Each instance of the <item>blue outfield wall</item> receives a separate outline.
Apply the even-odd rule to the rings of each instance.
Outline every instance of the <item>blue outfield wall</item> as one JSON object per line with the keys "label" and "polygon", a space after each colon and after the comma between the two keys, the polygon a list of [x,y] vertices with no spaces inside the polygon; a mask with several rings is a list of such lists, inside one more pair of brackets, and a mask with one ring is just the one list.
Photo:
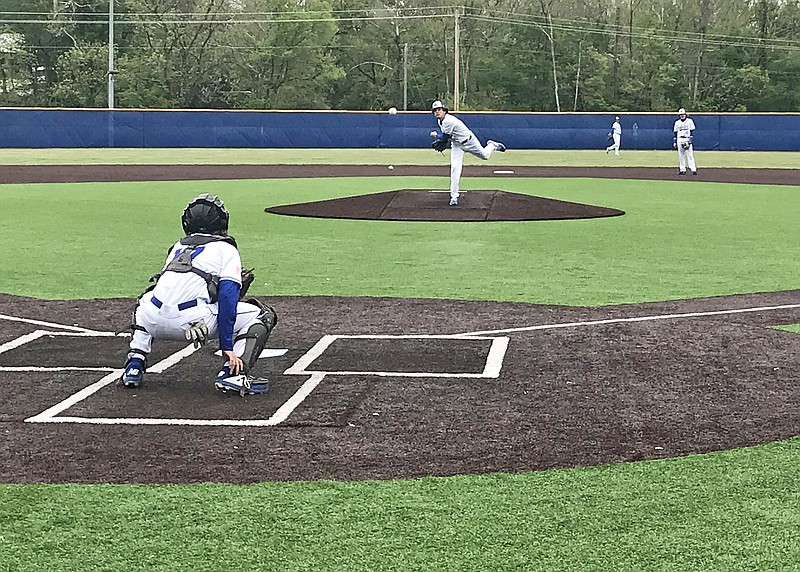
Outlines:
{"label": "blue outfield wall", "polygon": [[[286,148],[427,148],[430,143],[429,131],[438,127],[430,112],[403,112],[393,115],[383,112],[287,111],[138,110],[0,108],[0,147],[5,148]],[[482,141],[497,139],[513,149],[601,149],[607,145],[606,138],[615,114],[581,113],[456,112]],[[700,150],[800,151],[800,114],[698,114],[691,116],[696,124],[695,147]],[[675,114],[621,114],[623,149],[671,149]]]}

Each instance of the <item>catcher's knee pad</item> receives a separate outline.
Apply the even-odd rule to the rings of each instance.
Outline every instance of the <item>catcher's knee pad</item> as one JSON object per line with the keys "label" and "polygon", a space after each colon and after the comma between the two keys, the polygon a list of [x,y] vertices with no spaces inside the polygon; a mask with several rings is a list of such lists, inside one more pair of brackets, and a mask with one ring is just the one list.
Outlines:
{"label": "catcher's knee pad", "polygon": [[278,318],[274,309],[255,298],[250,298],[243,301],[245,303],[253,305],[259,308],[260,312],[258,318],[266,327],[268,330],[268,336],[278,323]]}
{"label": "catcher's knee pad", "polygon": [[234,341],[245,340],[245,348],[241,357],[245,367],[245,373],[249,372],[255,365],[261,353],[264,349],[270,334],[268,327],[263,322],[258,322],[249,327],[247,332],[236,337]]}

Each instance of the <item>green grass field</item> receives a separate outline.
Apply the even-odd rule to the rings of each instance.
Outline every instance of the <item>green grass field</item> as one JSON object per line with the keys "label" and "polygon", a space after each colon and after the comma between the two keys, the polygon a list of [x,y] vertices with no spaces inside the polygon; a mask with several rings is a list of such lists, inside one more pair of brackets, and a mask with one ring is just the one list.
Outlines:
{"label": "green grass field", "polygon": [[[325,571],[784,571],[800,569],[800,461],[800,438],[751,448],[682,458],[580,469],[393,481],[267,483],[243,486],[0,485],[0,571],[221,571],[240,570]],[[734,185],[680,181],[463,179],[464,189],[494,188],[623,209],[626,216],[583,221],[443,224],[300,219],[263,213],[266,206],[406,188],[445,187],[445,178],[389,177],[364,179],[32,185],[2,185],[0,292],[56,299],[137,296],[160,265],[167,246],[180,236],[179,215],[188,200],[200,192],[218,192],[231,211],[231,231],[239,240],[245,264],[258,268],[254,294],[430,297],[577,305],[604,305],[798,288],[796,214],[800,209],[800,187]],[[357,153],[324,151],[267,152],[177,151],[146,156],[140,151],[86,152],[2,150],[0,164],[114,163],[357,162]],[[797,167],[799,154],[697,153],[698,166]],[[523,163],[511,151],[501,157],[505,164],[617,164],[601,151],[586,154],[530,152]],[[443,160],[437,153],[360,152],[365,163],[420,164]],[[673,166],[673,153],[624,153],[619,164]],[[15,422],[0,420],[0,431],[13,431]]]}

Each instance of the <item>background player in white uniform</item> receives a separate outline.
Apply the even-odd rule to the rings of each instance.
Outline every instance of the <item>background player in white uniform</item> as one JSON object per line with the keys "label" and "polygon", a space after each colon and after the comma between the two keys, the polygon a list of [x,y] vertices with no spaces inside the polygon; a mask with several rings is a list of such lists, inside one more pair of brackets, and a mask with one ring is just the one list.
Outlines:
{"label": "background player in white uniform", "polygon": [[263,393],[269,388],[265,380],[255,380],[247,375],[256,362],[278,320],[273,310],[253,298],[241,303],[242,269],[241,260],[235,240],[227,234],[229,215],[221,199],[204,193],[191,201],[184,211],[181,220],[186,236],[170,248],[165,265],[155,284],[140,297],[134,316],[133,333],[121,383],[127,387],[137,388],[143,379],[153,339],[183,339],[195,341],[198,347],[208,338],[218,336],[220,349],[226,360],[215,381],[216,389],[223,392],[232,391],[242,394]]}
{"label": "background player in white uniform", "polygon": [[693,133],[695,129],[695,125],[692,119],[687,116],[686,109],[682,108],[678,110],[679,119],[675,121],[673,129],[674,134],[673,147],[678,150],[679,166],[679,175],[686,175],[687,162],[689,169],[693,175],[697,175],[697,171],[693,154]]}
{"label": "background player in white uniform", "polygon": [[620,120],[619,116],[615,116],[614,121],[612,125],[609,133],[609,137],[613,140],[612,144],[606,148],[606,154],[613,149],[618,157],[620,148],[621,136],[622,130],[619,121]]}
{"label": "background player in white uniform", "polygon": [[432,112],[440,126],[442,132],[430,131],[430,136],[439,139],[449,137],[451,146],[450,157],[451,170],[450,177],[450,205],[454,206],[458,204],[459,193],[464,153],[468,152],[484,160],[488,159],[494,151],[505,152],[506,148],[503,144],[492,140],[487,140],[487,145],[483,146],[471,130],[458,118],[449,114],[449,111],[439,99],[432,104]]}

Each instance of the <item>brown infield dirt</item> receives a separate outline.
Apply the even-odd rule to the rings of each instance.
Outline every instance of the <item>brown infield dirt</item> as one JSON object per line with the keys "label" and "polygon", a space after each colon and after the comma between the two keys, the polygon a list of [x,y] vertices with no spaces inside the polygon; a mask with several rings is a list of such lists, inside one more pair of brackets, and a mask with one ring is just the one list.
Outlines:
{"label": "brown infield dirt", "polygon": [[[127,337],[112,334],[126,330],[134,301],[117,299],[50,301],[0,294],[0,432],[0,482],[166,483],[333,479],[385,479],[574,467],[669,457],[748,446],[796,436],[800,425],[800,398],[796,378],[800,336],[770,327],[800,322],[800,290],[642,304],[587,308],[501,302],[382,298],[278,297],[262,299],[275,307],[281,319],[268,344],[274,355],[262,358],[254,373],[271,379],[270,393],[242,398],[219,395],[212,387],[219,361],[213,343],[192,354],[179,342],[156,342],[144,384],[137,391],[118,387],[113,381],[125,357]],[[301,167],[238,167],[238,176],[220,176],[219,167],[158,167],[159,178],[148,167],[119,169],[111,179],[107,167],[79,168],[85,180],[168,180],[295,176],[353,176],[378,174],[370,167],[312,167],[303,175]],[[71,167],[34,169],[39,182],[73,180],[78,172]],[[800,184],[800,177],[780,173],[772,179],[761,171],[757,182]],[[378,201],[384,219],[394,200],[406,201],[414,195],[397,192]],[[14,180],[8,168],[0,168],[1,182],[31,182],[32,170]],[[505,200],[503,191],[479,191],[465,196]],[[559,176],[594,177],[585,170],[559,169]],[[636,178],[636,169],[619,169],[617,178]],[[407,168],[389,174],[426,174]],[[692,180],[711,180],[708,169]],[[481,211],[489,221],[492,208]]]}

